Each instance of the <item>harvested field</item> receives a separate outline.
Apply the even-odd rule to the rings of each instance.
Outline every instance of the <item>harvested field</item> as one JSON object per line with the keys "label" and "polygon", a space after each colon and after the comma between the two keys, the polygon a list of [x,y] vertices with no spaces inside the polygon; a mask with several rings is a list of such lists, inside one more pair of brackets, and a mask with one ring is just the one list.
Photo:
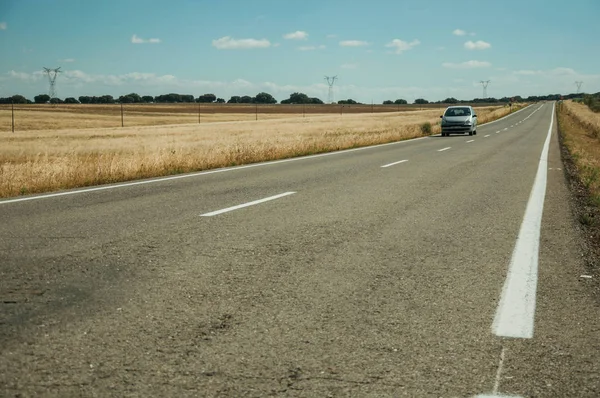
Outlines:
{"label": "harvested field", "polygon": [[[32,130],[55,129],[121,127],[122,122],[125,127],[179,124],[192,124],[231,121],[252,121],[278,118],[310,117],[318,115],[369,113],[412,112],[418,110],[441,109],[447,106],[443,104],[409,105],[293,105],[277,104],[273,105],[237,104],[206,104],[184,103],[180,104],[123,104],[123,120],[121,116],[121,104],[105,104],[14,105],[15,132]],[[12,131],[12,111],[10,105],[0,105],[0,131]]]}
{"label": "harvested field", "polygon": [[[0,153],[0,197],[5,197],[145,178],[278,159],[403,140],[421,136],[423,123],[431,123],[431,134],[439,133],[439,109],[366,114],[332,115],[265,120],[163,126],[141,127],[46,130],[31,130],[17,133],[0,132],[0,139],[3,143]],[[508,114],[509,108],[483,107],[476,110],[481,124]]]}

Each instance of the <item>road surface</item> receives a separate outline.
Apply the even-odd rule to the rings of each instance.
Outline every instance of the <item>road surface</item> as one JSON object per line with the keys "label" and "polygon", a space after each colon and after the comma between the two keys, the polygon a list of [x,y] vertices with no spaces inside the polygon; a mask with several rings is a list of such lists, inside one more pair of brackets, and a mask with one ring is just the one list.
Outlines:
{"label": "road surface", "polygon": [[502,120],[479,127],[477,136],[432,137],[324,155],[111,186],[0,201],[0,396],[154,396],[261,397],[265,396],[458,397],[487,396],[600,397],[600,307],[585,272],[559,151],[552,103],[533,105]]}

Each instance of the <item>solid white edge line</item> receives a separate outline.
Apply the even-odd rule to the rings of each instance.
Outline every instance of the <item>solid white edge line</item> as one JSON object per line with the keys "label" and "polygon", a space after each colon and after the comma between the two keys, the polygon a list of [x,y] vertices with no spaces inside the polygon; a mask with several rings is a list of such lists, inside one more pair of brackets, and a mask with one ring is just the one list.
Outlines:
{"label": "solid white edge line", "polygon": [[451,149],[451,147],[448,147],[444,148],[437,150],[439,152],[444,151],[450,149]]}
{"label": "solid white edge line", "polygon": [[160,177],[149,180],[138,181],[113,185],[107,185],[91,188],[81,189],[77,189],[69,191],[11,199],[4,200],[0,200],[0,205],[49,198],[86,193],[149,184],[213,174],[240,170],[257,167],[267,166],[284,163],[298,161],[342,154],[358,151],[416,141],[430,138],[426,136],[417,138],[389,143],[350,149],[292,158],[250,164],[246,165],[222,168],[198,172],[166,177]]}
{"label": "solid white edge line", "polygon": [[385,168],[402,163],[409,161],[407,160],[403,160],[395,162],[389,164],[383,165],[382,164],[381,168]]}
{"label": "solid white edge line", "polygon": [[223,209],[203,214],[200,216],[208,217],[217,215],[228,212],[247,207],[265,202],[277,199],[283,197],[293,194],[297,192],[287,192],[284,193],[265,198],[242,204]]}
{"label": "solid white edge line", "polygon": [[505,282],[492,326],[492,330],[495,335],[503,337],[522,338],[533,338],[534,327],[539,253],[540,234],[547,178],[547,170],[548,154],[553,125],[555,110],[555,106],[552,102],[552,111],[550,124],[545,142],[542,151],[536,175],[519,233],[513,252]]}
{"label": "solid white edge line", "polygon": [[484,138],[486,138],[490,136],[489,134],[487,135],[485,135]]}
{"label": "solid white edge line", "polygon": [[468,140],[470,141],[465,141],[468,143],[474,142],[476,140]]}

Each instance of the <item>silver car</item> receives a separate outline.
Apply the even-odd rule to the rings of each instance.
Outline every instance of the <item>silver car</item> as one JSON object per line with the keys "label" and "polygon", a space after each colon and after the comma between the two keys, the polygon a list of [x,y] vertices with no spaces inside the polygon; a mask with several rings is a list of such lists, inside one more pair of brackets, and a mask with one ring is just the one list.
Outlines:
{"label": "silver car", "polygon": [[477,133],[476,129],[477,127],[477,116],[474,110],[471,106],[452,106],[447,108],[443,115],[439,117],[443,120],[441,122],[442,136],[449,136],[450,134],[457,133],[473,135]]}

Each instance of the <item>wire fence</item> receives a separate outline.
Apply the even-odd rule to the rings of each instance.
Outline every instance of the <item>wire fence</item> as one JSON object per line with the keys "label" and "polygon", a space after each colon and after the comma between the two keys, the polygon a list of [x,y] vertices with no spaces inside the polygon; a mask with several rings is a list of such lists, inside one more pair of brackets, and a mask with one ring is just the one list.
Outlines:
{"label": "wire fence", "polygon": [[[320,115],[338,115],[370,113],[408,112],[428,109],[445,108],[449,104],[391,104],[387,105],[377,104],[238,104],[192,103],[166,104],[159,103],[155,104],[0,104],[0,131],[57,130],[61,129],[106,128],[144,126],[155,126],[173,124],[180,124],[226,122],[246,122],[278,118],[305,117]],[[497,106],[502,104],[471,104],[478,106]]]}

